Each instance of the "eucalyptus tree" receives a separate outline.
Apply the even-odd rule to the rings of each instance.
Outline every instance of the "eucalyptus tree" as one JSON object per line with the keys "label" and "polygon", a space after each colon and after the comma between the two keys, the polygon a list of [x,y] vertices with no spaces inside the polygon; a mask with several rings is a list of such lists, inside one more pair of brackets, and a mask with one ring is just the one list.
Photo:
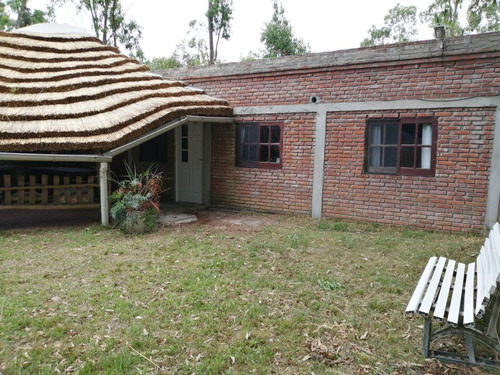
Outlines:
{"label": "eucalyptus tree", "polygon": [[51,0],[54,6],[59,6],[69,1],[75,4],[78,12],[87,13],[90,15],[90,20],[96,37],[105,44],[117,47],[122,46],[134,57],[141,58],[143,55],[139,45],[142,34],[142,27],[134,20],[127,20],[120,0]]}
{"label": "eucalyptus tree", "polygon": [[388,43],[400,43],[412,41],[417,33],[417,10],[416,6],[402,6],[399,4],[389,10],[389,12],[384,18],[384,25],[378,29],[374,24],[368,31],[369,37],[364,39],[361,43],[361,47],[380,45]]}
{"label": "eucalyptus tree", "polygon": [[16,29],[38,23],[53,21],[53,8],[49,6],[46,10],[33,9],[28,6],[28,0],[9,0],[7,1],[0,1],[0,30],[5,31],[9,31],[13,29]]}
{"label": "eucalyptus tree", "polygon": [[230,38],[230,24],[232,17],[232,8],[233,0],[208,0],[208,8],[206,15],[208,22],[209,46],[209,64],[214,64],[217,60],[218,50],[218,46],[221,38],[227,40]]}
{"label": "eucalyptus tree", "polygon": [[[423,11],[419,15],[421,22],[430,27],[441,25],[446,27],[446,35],[450,37],[492,31],[500,31],[500,0],[435,0]],[[361,46],[370,46],[388,43],[408,42],[416,38],[417,10],[416,6],[402,6],[398,4],[384,17],[384,25],[380,28],[373,26],[368,30],[369,36],[361,42]]]}
{"label": "eucalyptus tree", "polygon": [[261,40],[264,44],[264,57],[277,57],[281,56],[303,54],[310,51],[310,47],[302,40],[294,36],[293,30],[290,22],[286,19],[284,9],[281,3],[279,5],[277,0],[274,0],[273,4],[274,12],[271,21],[265,24],[265,28],[261,34]]}
{"label": "eucalyptus tree", "polygon": [[500,0],[434,0],[425,11],[421,13],[422,20],[431,26],[444,25],[448,36],[457,36],[461,35],[500,30]]}

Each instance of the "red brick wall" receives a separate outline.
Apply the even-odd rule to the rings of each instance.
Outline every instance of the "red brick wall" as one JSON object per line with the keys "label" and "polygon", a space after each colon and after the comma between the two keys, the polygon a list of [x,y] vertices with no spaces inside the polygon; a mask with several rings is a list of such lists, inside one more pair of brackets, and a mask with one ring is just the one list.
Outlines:
{"label": "red brick wall", "polygon": [[[420,112],[438,118],[439,127],[436,175],[432,177],[412,176],[399,176],[363,173],[364,153],[364,142],[354,141],[364,137],[365,123],[367,117],[371,117],[374,113],[331,113],[328,117],[327,143],[325,166],[325,181],[323,199],[323,211],[326,216],[364,220],[389,224],[401,224],[422,228],[442,230],[479,230],[483,224],[487,196],[492,137],[493,111],[481,109],[460,109],[451,111],[441,110],[430,112]],[[396,113],[380,111],[378,115],[416,116],[418,113],[401,111]]]}
{"label": "red brick wall", "polygon": [[[495,114],[495,108],[448,108],[444,105],[441,109],[403,111],[374,110],[363,112],[328,112],[327,123],[323,211],[323,216],[361,220],[439,230],[481,230],[484,223]],[[215,76],[211,75],[183,77],[188,83],[206,90],[207,94],[227,99],[233,107],[275,105],[307,104],[311,95],[318,95],[322,103],[366,102],[375,101],[400,101],[418,99],[445,101],[451,98],[462,98],[498,96],[500,92],[500,54],[496,53],[398,61],[315,68],[302,67],[286,72],[274,71]],[[235,168],[234,163],[234,125],[214,125],[212,200],[214,206],[245,208],[266,211],[297,213],[311,213],[313,179],[315,113],[300,113],[263,116],[236,117],[236,121],[284,121],[284,143],[283,170]],[[365,174],[363,168],[365,149],[365,126],[367,117],[420,116],[437,116],[438,124],[437,166],[435,177],[423,177]]]}
{"label": "red brick wall", "polygon": [[206,90],[207,94],[228,100],[233,107],[308,103],[311,94],[318,94],[323,103],[341,103],[347,101],[400,100],[415,99],[445,99],[461,97],[494,96],[499,95],[500,91],[499,58],[490,58],[442,63],[438,61],[424,63],[418,60],[404,65],[382,64],[365,64],[359,68],[309,69],[298,72],[290,72],[246,74],[235,77],[205,77],[186,79],[189,83]]}
{"label": "red brick wall", "polygon": [[212,190],[212,202],[214,206],[223,207],[233,207],[272,212],[283,212],[305,214],[309,213],[311,209],[312,191],[312,180],[314,161],[314,114],[297,114],[286,116],[261,116],[240,118],[239,120],[247,122],[258,121],[273,121],[284,122],[283,169],[275,169],[239,168],[235,167],[235,128],[233,124],[214,124],[213,129]]}

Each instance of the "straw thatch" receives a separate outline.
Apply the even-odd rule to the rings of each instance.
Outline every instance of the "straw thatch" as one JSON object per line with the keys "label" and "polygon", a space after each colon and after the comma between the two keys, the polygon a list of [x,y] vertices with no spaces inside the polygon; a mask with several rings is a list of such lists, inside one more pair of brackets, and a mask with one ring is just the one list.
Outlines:
{"label": "straw thatch", "polygon": [[209,116],[232,116],[232,111],[225,101],[205,95],[203,91],[191,88],[179,81],[167,81],[150,73],[146,67],[123,55],[115,48],[104,45],[97,39],[84,34],[38,33],[29,29],[8,33],[0,33],[0,152],[46,152],[77,151],[102,152],[124,144],[153,129],[179,117],[190,115]]}

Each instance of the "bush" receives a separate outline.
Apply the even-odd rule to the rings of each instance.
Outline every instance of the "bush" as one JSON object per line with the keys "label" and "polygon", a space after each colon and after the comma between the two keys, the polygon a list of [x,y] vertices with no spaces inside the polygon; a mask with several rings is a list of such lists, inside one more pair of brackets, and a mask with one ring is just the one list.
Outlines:
{"label": "bush", "polygon": [[123,231],[127,233],[147,231],[153,231],[156,227],[157,217],[160,212],[159,206],[161,193],[163,192],[163,173],[157,171],[157,169],[153,164],[141,172],[137,172],[135,165],[131,166],[125,163],[127,174],[124,179],[117,181],[118,187],[112,194],[110,198],[112,205],[110,213],[115,225]]}

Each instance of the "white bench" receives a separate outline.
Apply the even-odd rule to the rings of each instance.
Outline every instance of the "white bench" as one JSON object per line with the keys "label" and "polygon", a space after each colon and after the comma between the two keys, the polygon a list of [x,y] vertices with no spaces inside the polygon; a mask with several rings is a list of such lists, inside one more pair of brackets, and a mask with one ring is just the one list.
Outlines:
{"label": "white bench", "polygon": [[[431,257],[426,266],[407,306],[406,313],[412,315],[418,313],[424,317],[423,357],[432,357],[451,362],[461,362],[500,366],[500,343],[497,324],[500,310],[500,288],[496,288],[500,280],[500,225],[496,223],[485,242],[475,262],[466,264],[442,257]],[[465,338],[467,353],[453,353],[431,349],[431,344],[437,340],[452,335],[457,335]],[[475,354],[474,345],[477,341],[489,348],[495,357],[481,358]],[[440,323],[434,330],[432,319]],[[484,316],[483,322],[478,321]],[[485,326],[480,330],[479,325]]]}

